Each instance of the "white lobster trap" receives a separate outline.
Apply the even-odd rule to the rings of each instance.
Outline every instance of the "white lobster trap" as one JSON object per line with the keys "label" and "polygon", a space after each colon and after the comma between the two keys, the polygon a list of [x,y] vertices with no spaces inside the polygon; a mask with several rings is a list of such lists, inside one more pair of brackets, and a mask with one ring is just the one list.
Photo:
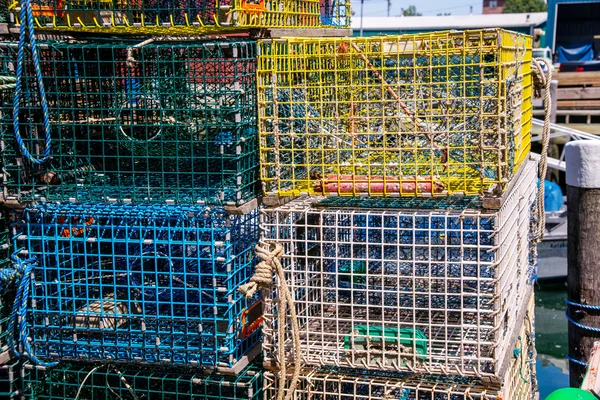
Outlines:
{"label": "white lobster trap", "polygon": [[[498,211],[483,210],[475,198],[436,198],[428,200],[392,199],[361,199],[363,208],[343,204],[358,201],[351,198],[310,198],[298,199],[276,209],[265,209],[262,215],[263,240],[283,245],[284,253],[280,258],[294,302],[298,320],[302,363],[307,365],[497,377],[507,366],[510,333],[516,331],[517,312],[523,307],[532,272],[529,260],[530,246],[531,207],[536,194],[537,162],[530,159],[523,167],[503,205]],[[265,291],[264,344],[266,364],[277,369],[280,346],[284,346],[288,358],[293,357],[293,336],[288,332],[283,343],[278,342],[277,305],[279,290],[277,283],[272,291]]]}
{"label": "white lobster trap", "polygon": [[[536,398],[537,386],[535,363],[534,322],[533,318],[534,306],[532,294],[524,313],[521,326],[511,348],[509,366],[497,384],[490,384],[483,379],[474,377],[429,375],[410,372],[401,373],[348,369],[332,367],[303,367],[300,376],[292,400],[388,400],[392,399],[417,400],[531,400]],[[264,376],[264,399],[275,399],[279,386],[279,374],[275,372],[267,372]]]}

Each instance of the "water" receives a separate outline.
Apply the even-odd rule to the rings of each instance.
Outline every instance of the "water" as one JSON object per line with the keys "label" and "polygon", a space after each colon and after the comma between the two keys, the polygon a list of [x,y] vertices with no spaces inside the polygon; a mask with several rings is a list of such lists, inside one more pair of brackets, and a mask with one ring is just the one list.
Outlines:
{"label": "water", "polygon": [[568,349],[567,322],[565,318],[565,301],[567,293],[565,284],[542,284],[536,286],[536,305],[535,312],[537,359],[537,368],[540,396],[540,400],[544,400],[551,392],[557,389],[569,386],[568,363],[565,357]]}

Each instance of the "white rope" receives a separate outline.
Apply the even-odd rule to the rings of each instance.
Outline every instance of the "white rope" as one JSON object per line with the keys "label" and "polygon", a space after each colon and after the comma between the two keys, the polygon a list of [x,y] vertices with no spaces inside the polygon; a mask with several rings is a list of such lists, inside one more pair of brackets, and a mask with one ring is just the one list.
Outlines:
{"label": "white rope", "polygon": [[[550,122],[551,104],[552,100],[550,94],[550,88],[552,77],[552,65],[547,59],[538,58],[533,60],[532,65],[532,69],[534,77],[535,90],[543,93],[544,115],[544,124],[542,130],[542,147],[538,173],[540,181],[538,191],[536,210],[538,215],[537,228],[535,234],[535,238],[538,243],[543,239],[545,227],[544,190],[544,182],[547,171],[547,154],[549,146],[550,134]],[[545,74],[542,68],[542,63],[546,65],[547,71]]]}
{"label": "white rope", "polygon": [[[206,41],[207,37],[199,36],[165,36],[163,37],[156,37],[145,40],[134,46],[127,48],[127,66],[132,68],[137,61],[133,56],[133,50],[143,47],[154,42],[172,42],[195,41]],[[215,35],[209,37],[212,39],[224,39],[228,37],[226,36]]]}
{"label": "white rope", "polygon": [[80,385],[75,397],[74,400],[78,400],[82,390],[86,382],[91,375],[97,370],[103,366],[104,365],[99,365],[90,370],[84,378]]}
{"label": "white rope", "polygon": [[137,60],[133,57],[133,53],[134,49],[137,49],[152,43],[155,41],[155,38],[150,38],[135,45],[127,48],[127,58],[126,63],[129,68],[133,68],[134,67]]}
{"label": "white rope", "polygon": [[[300,336],[296,312],[292,296],[286,281],[283,268],[279,259],[283,254],[283,247],[280,243],[271,244],[261,240],[256,249],[256,254],[262,261],[257,265],[255,273],[248,283],[240,286],[237,290],[247,298],[251,297],[260,289],[271,289],[273,282],[273,272],[279,280],[278,307],[278,355],[280,362],[280,367],[277,400],[291,400],[298,382],[301,368]],[[294,346],[294,371],[286,394],[287,364],[285,358],[285,346],[286,320],[288,312],[291,323],[291,330]]]}

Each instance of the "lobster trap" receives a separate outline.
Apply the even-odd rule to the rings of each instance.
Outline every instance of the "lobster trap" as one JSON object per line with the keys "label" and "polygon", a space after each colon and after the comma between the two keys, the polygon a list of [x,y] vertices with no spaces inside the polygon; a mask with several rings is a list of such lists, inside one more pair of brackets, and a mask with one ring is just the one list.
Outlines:
{"label": "lobster trap", "polygon": [[217,374],[201,375],[188,371],[177,372],[152,368],[135,368],[112,364],[93,365],[77,363],[46,369],[41,369],[26,363],[25,372],[24,398],[43,400],[84,399],[89,400],[105,400],[114,398],[125,399],[142,399],[187,400],[199,398],[210,400],[258,400],[262,398],[262,371],[255,366],[246,367],[238,376],[225,376]]}
{"label": "lobster trap", "polygon": [[[350,1],[346,0],[211,0],[177,1],[173,0],[125,1],[102,0],[91,2],[80,0],[34,0],[31,6],[33,22],[37,28],[105,33],[165,35],[178,34],[216,34],[263,28],[341,28],[350,26]],[[21,6],[17,4],[11,7],[13,16],[17,24],[22,23]]]}
{"label": "lobster trap", "polygon": [[[308,365],[323,365],[356,368],[497,377],[507,364],[510,332],[516,330],[517,316],[526,299],[523,295],[531,288],[529,259],[530,209],[536,195],[537,163],[533,160],[526,163],[501,209],[497,211],[487,211],[476,207],[478,199],[435,198],[426,201],[417,209],[415,200],[393,199],[362,199],[361,207],[341,205],[352,198],[305,197],[275,209],[264,209],[261,224],[265,242],[280,244],[284,250],[280,259],[289,289],[293,293],[299,328],[302,361]],[[278,306],[279,290],[277,286],[265,292],[264,352],[266,365],[278,366],[283,361],[278,359],[280,345],[291,356],[294,343],[290,334],[283,343],[278,340]]]}
{"label": "lobster trap", "polygon": [[[319,400],[323,399],[356,400],[361,399],[370,400],[401,399],[422,400],[533,400],[537,392],[537,383],[535,367],[535,355],[533,321],[533,302],[531,302],[526,319],[519,331],[519,337],[514,345],[509,367],[499,384],[490,384],[484,378],[420,374],[414,372],[396,373],[328,367],[303,367],[298,386],[292,398],[296,400]],[[278,374],[273,372],[265,372],[264,383],[265,398],[275,398],[279,387]]]}
{"label": "lobster trap", "polygon": [[21,372],[22,365],[18,362],[13,361],[0,365],[0,398],[9,400],[16,399],[21,399],[22,392],[21,389],[22,385]]}
{"label": "lobster trap", "polygon": [[[258,137],[256,124],[255,73],[256,42],[248,40],[206,42],[163,42],[153,39],[146,43],[106,41],[46,44],[40,46],[40,67],[46,94],[50,138],[45,137],[42,108],[33,63],[25,62],[23,66],[22,91],[16,112],[22,145],[15,138],[15,119],[13,113],[13,99],[2,101],[2,115],[5,201],[132,201],[142,203],[171,202],[240,205],[255,198],[259,194]],[[14,44],[3,43],[0,48],[5,54],[1,60],[14,70],[17,54]],[[50,149],[49,159],[39,163],[48,145]]]}
{"label": "lobster trap", "polygon": [[526,158],[529,150],[532,114],[531,37],[494,28],[493,30],[455,31],[363,38],[299,38],[259,41],[258,88],[261,173],[265,193],[283,196],[296,196],[302,193],[344,196],[411,196],[479,195],[492,188],[503,188]]}
{"label": "lobster trap", "polygon": [[[30,341],[34,355],[43,360],[83,360],[159,364],[178,364],[218,370],[224,373],[237,372],[259,352],[260,327],[262,320],[262,300],[256,296],[248,300],[236,290],[252,276],[255,263],[254,247],[258,240],[258,210],[242,216],[228,216],[223,209],[198,206],[152,205],[100,205],[72,203],[63,205],[41,205],[26,209],[16,237],[20,255],[38,259],[31,278],[31,302],[27,314],[31,338],[20,332],[19,342],[23,347]],[[21,285],[29,284],[25,278]]]}

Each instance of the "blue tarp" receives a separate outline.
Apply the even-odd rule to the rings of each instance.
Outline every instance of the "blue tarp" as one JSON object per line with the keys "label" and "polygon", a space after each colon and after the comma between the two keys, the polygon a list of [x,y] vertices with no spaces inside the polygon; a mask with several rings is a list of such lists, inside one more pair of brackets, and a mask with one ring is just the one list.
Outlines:
{"label": "blue tarp", "polygon": [[592,47],[592,43],[572,43],[570,44],[557,46],[558,48],[558,62],[579,61],[586,61],[593,60],[594,56],[593,48]]}
{"label": "blue tarp", "polygon": [[554,211],[559,211],[564,204],[564,199],[562,191],[560,187],[556,183],[546,180],[544,182],[544,203],[545,211],[551,212]]}

